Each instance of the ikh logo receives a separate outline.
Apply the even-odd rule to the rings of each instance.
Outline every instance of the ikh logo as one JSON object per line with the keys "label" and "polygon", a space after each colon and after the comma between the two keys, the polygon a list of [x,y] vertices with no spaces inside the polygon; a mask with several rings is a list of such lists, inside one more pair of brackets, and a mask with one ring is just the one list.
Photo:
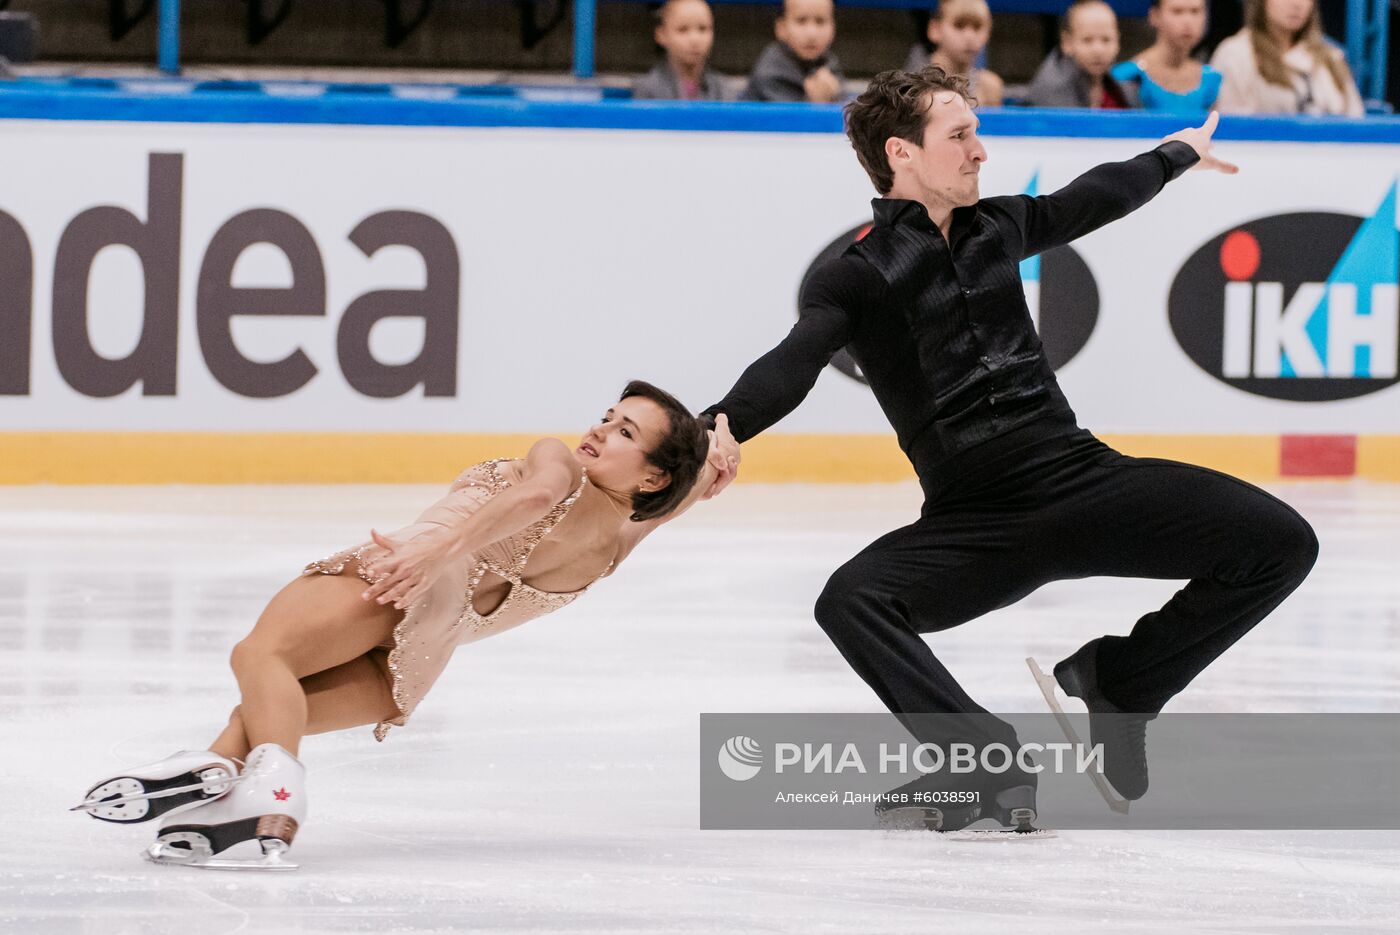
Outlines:
{"label": "ikh logo", "polygon": [[[1099,299],[1096,283],[1087,265],[1075,250],[1067,246],[1061,246],[1020,263],[1020,272],[1028,308],[1052,369],[1060,369],[1083,349],[1097,322]],[[799,287],[799,298],[816,269],[841,255],[852,244],[864,239],[873,225],[867,223],[848,230],[825,247],[810,264]],[[843,349],[833,357],[831,364],[845,375],[863,383],[867,382],[847,350]],[[1038,171],[1029,181],[1025,193],[1034,197],[1038,192]]]}
{"label": "ikh logo", "polygon": [[1362,396],[1396,384],[1400,352],[1400,301],[1397,297],[1397,272],[1400,268],[1400,236],[1396,224],[1397,186],[1393,183],[1370,218],[1324,212],[1277,215],[1251,221],[1216,236],[1188,259],[1175,279],[1169,297],[1169,322],[1180,346],[1199,367],[1229,385],[1257,395],[1296,401],[1324,401]]}
{"label": "ikh logo", "polygon": [[761,769],[763,757],[760,745],[750,737],[740,735],[730,738],[721,746],[718,756],[718,763],[723,773],[733,781],[745,781],[754,777]]}

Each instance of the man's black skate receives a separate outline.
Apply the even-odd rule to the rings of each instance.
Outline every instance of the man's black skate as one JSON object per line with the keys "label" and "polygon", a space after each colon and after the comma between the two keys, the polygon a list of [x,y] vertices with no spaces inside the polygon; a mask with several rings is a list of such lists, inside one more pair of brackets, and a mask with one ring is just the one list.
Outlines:
{"label": "man's black skate", "polygon": [[959,830],[982,818],[982,804],[973,798],[975,794],[965,778],[950,781],[950,777],[942,773],[921,774],[913,780],[891,791],[888,800],[882,799],[873,807],[881,828],[910,830],[923,829],[943,832]]}
{"label": "man's black skate", "polygon": [[1036,831],[1036,779],[1034,775],[1013,769],[1001,774],[979,771],[965,774],[931,773],[922,775],[892,791],[893,800],[876,803],[875,812],[883,828],[922,828],[943,832],[959,831],[984,819],[993,819],[1003,830],[1023,833]]}
{"label": "man's black skate", "polygon": [[1054,678],[1066,695],[1081,698],[1090,713],[1090,745],[1101,745],[1104,752],[1104,776],[1125,800],[1140,799],[1148,790],[1148,771],[1145,746],[1146,724],[1157,714],[1126,712],[1114,705],[1099,692],[1096,668],[1096,657],[1100,640],[1095,639],[1053,668]]}

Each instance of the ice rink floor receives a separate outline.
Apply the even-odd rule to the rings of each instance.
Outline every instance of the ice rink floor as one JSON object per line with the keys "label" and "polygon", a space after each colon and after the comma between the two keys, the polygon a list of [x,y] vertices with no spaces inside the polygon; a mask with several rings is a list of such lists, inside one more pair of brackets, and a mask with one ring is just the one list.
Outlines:
{"label": "ice rink floor", "polygon": [[[286,874],[227,873],[147,866],[139,858],[152,826],[118,827],[66,811],[92,782],[183,748],[207,747],[238,698],[225,661],[269,596],[308,561],[363,539],[369,527],[402,526],[441,491],[438,487],[0,488],[0,801],[9,811],[0,840],[0,932],[29,933],[536,932],[1070,933],[1395,931],[1400,905],[1400,832],[1063,832],[1054,840],[957,842],[920,832],[722,832],[698,830],[698,713],[880,711],[880,705],[811,620],[811,607],[829,572],[879,534],[915,518],[919,496],[913,484],[863,487],[739,486],[652,537],[615,576],[557,615],[463,649],[408,726],[376,744],[368,727],[306,740],[310,811],[292,852],[302,869]],[[1268,487],[1311,519],[1323,544],[1319,563],[1304,587],[1174,701],[1168,711],[1400,712],[1400,487],[1354,482],[1279,483]],[[1042,700],[1022,661],[1028,653],[1052,662],[1100,633],[1122,633],[1180,583],[1103,579],[1050,585],[1013,607],[930,639],[971,693],[994,711],[1041,711]]]}

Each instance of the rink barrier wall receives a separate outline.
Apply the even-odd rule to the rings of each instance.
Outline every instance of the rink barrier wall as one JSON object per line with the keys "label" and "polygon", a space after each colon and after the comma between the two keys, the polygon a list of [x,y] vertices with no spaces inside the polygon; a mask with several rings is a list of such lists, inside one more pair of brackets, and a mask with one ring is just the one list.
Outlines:
{"label": "rink barrier wall", "polygon": [[[353,218],[399,208],[440,216],[463,253],[489,246],[456,203],[485,202],[494,237],[504,216],[489,186],[469,190],[472,177],[450,174],[454,199],[442,199],[427,180],[408,178],[385,190],[335,181],[378,164],[358,152],[365,141],[415,147],[425,157],[471,153],[507,166],[521,153],[549,159],[560,170],[540,178],[544,202],[580,190],[579,185],[648,187],[647,164],[622,167],[599,157],[576,170],[556,152],[559,140],[579,140],[594,156],[625,145],[673,154],[677,133],[727,133],[723,146],[742,149],[754,177],[732,216],[766,216],[795,203],[754,149],[775,143],[756,134],[787,135],[782,166],[833,178],[833,192],[804,219],[804,227],[836,234],[867,212],[868,186],[851,167],[837,106],[631,102],[577,99],[598,89],[539,89],[538,96],[413,98],[386,87],[370,94],[349,87],[316,95],[233,90],[135,90],[150,80],[79,89],[25,80],[0,88],[0,132],[10,130],[25,180],[0,204],[34,232],[36,278],[51,270],[60,225],[91,206],[114,204],[144,217],[148,163],[159,152],[191,153],[182,185],[193,208],[182,224],[205,233],[239,211],[267,203],[299,214],[325,253],[325,273],[342,300],[367,285],[360,257],[341,243]],[[180,344],[181,367],[194,367],[176,399],[73,399],[56,380],[43,329],[33,335],[34,389],[7,402],[17,414],[0,425],[0,483],[239,483],[440,482],[474,460],[523,453],[531,440],[574,421],[570,400],[522,399],[512,422],[528,434],[493,434],[465,389],[445,399],[398,398],[367,423],[400,427],[398,433],[353,432],[325,415],[373,404],[326,379],[271,406],[221,390],[201,368],[189,337]],[[1098,343],[1063,379],[1086,424],[1118,428],[1100,436],[1126,453],[1198,463],[1253,479],[1355,476],[1400,482],[1400,424],[1394,419],[1394,391],[1347,403],[1345,410],[1253,398],[1199,377],[1177,352],[1139,356]],[[1222,220],[1169,247],[1168,271],[1215,231],[1262,215],[1325,210],[1369,218],[1395,179],[1391,147],[1400,146],[1400,119],[1227,118],[1217,134],[1293,180],[1253,196],[1204,187],[1175,196],[1179,213],[1219,205]],[[830,380],[787,422],[798,434],[767,434],[745,446],[745,482],[893,482],[913,475],[866,392]],[[984,135],[1005,138],[998,189],[1061,184],[1090,162],[1088,153],[1059,152],[1069,144],[1132,153],[1124,144],[1180,129],[1181,118],[1149,114],[1090,114],[1082,111],[992,110],[981,114]],[[653,363],[656,374],[674,374],[687,398],[714,392],[714,376],[689,372],[695,359],[727,376],[740,371],[791,309],[735,307],[722,342],[696,341]],[[575,298],[613,316],[600,325],[625,330],[656,293],[655,283],[608,281],[604,305],[579,277]],[[1144,214],[1124,221],[1121,235],[1076,243],[1108,294],[1121,285],[1115,246],[1144,236]],[[763,269],[765,295],[786,295],[825,238],[804,233]],[[599,346],[595,368],[577,375],[572,398],[615,393],[614,376],[635,366],[626,350]],[[248,166],[276,165],[293,178],[316,176],[321,185],[277,189],[258,175],[252,195],[225,195],[219,172],[239,180]],[[519,282],[528,290],[527,312],[553,305],[507,252],[474,267],[474,276]],[[609,246],[620,255],[653,257],[644,204],[612,227],[644,233]],[[581,270],[598,264],[595,220],[585,213],[576,221]],[[730,308],[733,292],[695,282],[694,309]],[[504,343],[479,386],[529,363]],[[79,152],[72,180],[46,194],[51,162]],[[336,359],[324,329],[302,343],[322,366]],[[1324,158],[1344,161],[1322,187],[1301,170]],[[707,229],[672,252],[685,257],[714,247],[716,234]],[[1167,303],[1163,273],[1148,283],[1152,305]],[[481,303],[502,292],[493,280],[463,300]],[[177,268],[188,278],[200,267],[181,253]],[[48,295],[35,296],[35,321],[47,314]],[[179,303],[183,333],[189,335],[188,296]],[[557,136],[535,130],[625,131]],[[431,127],[490,131],[421,135]],[[283,128],[262,136],[244,130],[246,124]],[[707,139],[709,159],[725,154],[717,139]],[[525,327],[546,327],[552,319],[536,316]],[[1173,348],[1165,329],[1153,339]]]}
{"label": "rink barrier wall", "polygon": [[[32,432],[0,434],[0,484],[150,484],[445,483],[467,465],[495,457],[522,457],[538,434],[303,433]],[[1290,478],[1359,478],[1400,483],[1400,436],[1104,435],[1099,438],[1116,449],[1132,456],[1185,461],[1256,481]],[[886,483],[913,480],[913,470],[892,435],[765,434],[743,445],[742,481],[760,483]],[[578,435],[554,435],[572,447]]]}

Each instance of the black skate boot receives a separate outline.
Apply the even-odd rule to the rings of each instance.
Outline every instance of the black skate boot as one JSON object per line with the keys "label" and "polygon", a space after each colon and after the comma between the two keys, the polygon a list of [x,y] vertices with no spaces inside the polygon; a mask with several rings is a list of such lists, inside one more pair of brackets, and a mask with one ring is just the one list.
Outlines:
{"label": "black skate boot", "polygon": [[882,799],[873,807],[881,828],[910,830],[923,829],[942,832],[958,831],[983,817],[981,784],[966,774],[951,775],[942,771],[921,775],[889,792],[890,801]]}
{"label": "black skate boot", "polygon": [[1035,774],[1015,768],[1001,774],[983,774],[982,817],[993,819],[1005,830],[1017,833],[1033,833],[1039,830],[1033,825],[1037,818],[1036,796],[1037,779]]}
{"label": "black skate boot", "polygon": [[1096,658],[1100,640],[1096,639],[1088,643],[1074,654],[1056,665],[1053,670],[1054,678],[1066,695],[1079,698],[1085,703],[1090,715],[1090,745],[1101,745],[1104,752],[1104,776],[1125,800],[1140,799],[1149,788],[1145,746],[1146,723],[1156,717],[1156,713],[1137,713],[1123,711],[1105,698],[1099,691],[1096,669]]}

